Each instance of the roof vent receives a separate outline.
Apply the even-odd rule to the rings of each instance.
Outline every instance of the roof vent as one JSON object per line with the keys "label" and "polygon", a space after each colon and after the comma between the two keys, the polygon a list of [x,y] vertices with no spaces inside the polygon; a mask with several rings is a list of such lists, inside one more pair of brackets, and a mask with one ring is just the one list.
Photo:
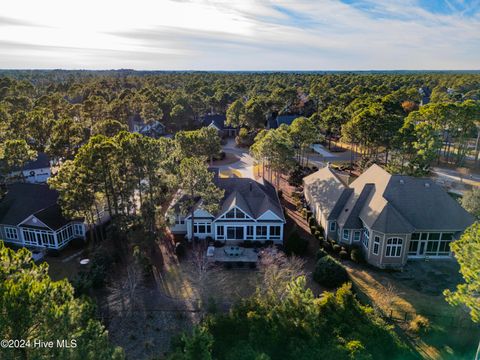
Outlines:
{"label": "roof vent", "polygon": [[347,208],[343,211],[348,212],[349,209]]}
{"label": "roof vent", "polygon": [[430,187],[430,183],[425,183],[425,187],[428,188]]}
{"label": "roof vent", "polygon": [[404,179],[401,179],[399,180],[400,184],[404,184],[405,183]]}

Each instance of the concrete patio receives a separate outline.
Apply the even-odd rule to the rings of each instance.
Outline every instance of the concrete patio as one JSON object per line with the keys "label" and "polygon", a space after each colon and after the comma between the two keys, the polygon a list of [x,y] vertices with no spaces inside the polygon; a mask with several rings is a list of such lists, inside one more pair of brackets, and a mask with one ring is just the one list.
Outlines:
{"label": "concrete patio", "polygon": [[208,257],[211,261],[218,262],[237,262],[256,263],[258,259],[258,250],[251,248],[246,248],[235,246],[223,246],[225,247],[214,248]]}

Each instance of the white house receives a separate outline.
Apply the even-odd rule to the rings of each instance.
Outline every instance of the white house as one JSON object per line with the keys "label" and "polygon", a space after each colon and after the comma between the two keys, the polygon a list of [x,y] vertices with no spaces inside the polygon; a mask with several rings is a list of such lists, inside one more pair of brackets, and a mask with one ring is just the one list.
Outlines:
{"label": "white house", "polygon": [[53,249],[60,249],[64,247],[74,238],[85,238],[85,226],[82,220],[73,220],[65,218],[62,214],[59,206],[57,203],[58,193],[47,186],[40,184],[18,183],[9,186],[6,195],[0,200],[0,240],[21,246],[30,247],[39,247]]}
{"label": "white house", "polygon": [[42,183],[46,183],[48,178],[51,176],[51,163],[50,159],[47,154],[40,152],[35,160],[27,162],[22,168],[16,169],[9,174],[9,179],[12,180],[16,180],[16,179],[30,183],[34,183],[38,184]]}
{"label": "white house", "polygon": [[[201,199],[198,200],[194,214],[194,236],[201,239],[210,238],[230,244],[236,244],[246,241],[265,243],[269,241],[275,244],[282,244],[285,219],[276,191],[270,184],[261,184],[251,179],[241,178],[217,178],[215,181],[217,186],[225,190],[225,195],[221,202],[219,211],[212,214],[203,209]],[[191,216],[187,214],[182,214],[180,205],[182,198],[175,204],[170,221],[171,225],[171,231],[175,234],[184,234],[190,240],[192,228]]]}

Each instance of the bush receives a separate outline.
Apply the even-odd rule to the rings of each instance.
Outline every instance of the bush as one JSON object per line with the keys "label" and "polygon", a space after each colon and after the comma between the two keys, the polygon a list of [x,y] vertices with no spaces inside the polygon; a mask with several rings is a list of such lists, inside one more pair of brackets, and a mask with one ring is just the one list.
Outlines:
{"label": "bush", "polygon": [[324,240],[322,243],[323,245],[323,249],[327,251],[332,251],[332,246],[330,242]]}
{"label": "bush", "polygon": [[277,191],[278,197],[281,199],[283,196],[283,189],[282,191],[281,189]]}
{"label": "bush", "polygon": [[213,237],[209,236],[206,236],[205,241],[206,239],[207,244],[209,244],[213,242],[214,241]]}
{"label": "bush", "polygon": [[186,252],[186,247],[184,243],[185,242],[177,242],[175,246],[175,255],[176,253],[177,257],[181,257],[185,256]]}
{"label": "bush", "polygon": [[214,242],[214,247],[223,247],[225,245],[222,241],[216,240]]}
{"label": "bush", "polygon": [[296,255],[304,255],[307,249],[308,245],[308,240],[305,239],[299,236],[298,233],[294,233],[286,240],[285,245],[285,252],[289,255],[293,254]]}
{"label": "bush", "polygon": [[342,247],[340,245],[336,244],[333,245],[333,250],[335,253],[339,253],[341,251]]}
{"label": "bush", "polygon": [[251,248],[253,245],[252,241],[250,240],[245,240],[243,243],[243,247],[247,248]]}
{"label": "bush", "polygon": [[357,263],[359,263],[363,262],[363,254],[361,250],[357,248],[353,248],[350,254],[350,256],[351,260]]}
{"label": "bush", "polygon": [[316,228],[316,219],[314,217],[310,217],[308,220],[308,223],[311,229],[312,227]]}
{"label": "bush", "polygon": [[348,281],[348,274],[345,268],[337,261],[330,256],[328,254],[327,256],[321,257],[317,262],[313,274],[313,279],[318,283],[326,287],[331,288],[337,287]]}
{"label": "bush", "polygon": [[431,327],[430,322],[427,318],[421,315],[417,315],[414,319],[410,321],[408,330],[412,332],[412,333],[419,334],[427,334]]}
{"label": "bush", "polygon": [[349,258],[349,255],[347,251],[345,250],[341,250],[339,253],[340,258],[345,260]]}
{"label": "bush", "polygon": [[301,214],[304,219],[308,218],[307,217],[307,209],[303,208],[299,211],[301,211]]}
{"label": "bush", "polygon": [[319,249],[316,254],[316,261],[317,261],[321,258],[326,257],[324,256],[328,256],[328,253],[324,250],[323,249]]}

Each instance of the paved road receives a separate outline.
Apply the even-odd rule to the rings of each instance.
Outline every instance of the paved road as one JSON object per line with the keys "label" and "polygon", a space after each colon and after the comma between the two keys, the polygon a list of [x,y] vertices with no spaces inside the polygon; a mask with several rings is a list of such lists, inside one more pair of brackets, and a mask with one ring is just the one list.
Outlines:
{"label": "paved road", "polygon": [[239,157],[238,161],[231,164],[226,165],[212,166],[219,169],[220,173],[227,174],[236,174],[241,176],[241,177],[254,179],[253,166],[254,168],[254,160],[248,152],[248,149],[244,148],[240,148],[236,146],[235,140],[230,138],[226,144],[222,148],[223,151],[227,153],[232,153]]}
{"label": "paved road", "polygon": [[480,186],[480,175],[476,174],[466,174],[458,171],[454,169],[449,169],[434,167],[431,172],[438,177],[447,180],[445,181],[450,181],[458,183],[471,185],[474,186]]}

